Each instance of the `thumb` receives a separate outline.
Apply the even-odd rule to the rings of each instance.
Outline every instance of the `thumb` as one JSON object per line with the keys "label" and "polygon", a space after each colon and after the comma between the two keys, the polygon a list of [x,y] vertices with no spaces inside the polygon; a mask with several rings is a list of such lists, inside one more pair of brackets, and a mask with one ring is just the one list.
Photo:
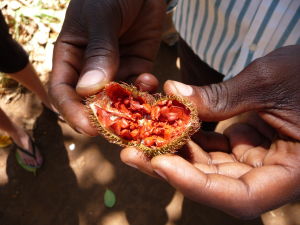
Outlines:
{"label": "thumb", "polygon": [[261,88],[259,87],[258,82],[252,81],[243,76],[238,75],[232,79],[216,84],[198,87],[196,86],[188,85],[175,81],[168,80],[164,85],[164,89],[167,94],[172,95],[170,94],[186,97],[194,103],[198,111],[200,118],[205,121],[218,121],[223,120],[247,111],[258,110],[267,107],[268,101],[264,100],[265,93],[259,93]]}
{"label": "thumb", "polygon": [[85,60],[82,71],[77,84],[76,89],[77,93],[82,96],[88,96],[94,94],[104,87],[104,85],[111,81],[115,75],[119,64],[118,38],[116,33],[112,31],[112,27],[108,27],[108,25],[99,24],[97,28],[91,28],[92,32],[88,32],[90,36],[88,40],[88,44],[85,53]]}

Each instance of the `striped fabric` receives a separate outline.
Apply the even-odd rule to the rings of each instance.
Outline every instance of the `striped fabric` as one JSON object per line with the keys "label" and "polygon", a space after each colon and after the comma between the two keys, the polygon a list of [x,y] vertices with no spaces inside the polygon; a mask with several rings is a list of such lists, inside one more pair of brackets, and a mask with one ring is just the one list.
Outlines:
{"label": "striped fabric", "polygon": [[251,62],[257,58],[265,55],[277,48],[284,46],[295,44],[300,44],[300,0],[199,0],[179,0],[177,7],[174,13],[174,23],[176,28],[182,37],[200,58],[217,71],[225,75],[225,80],[236,75]]}

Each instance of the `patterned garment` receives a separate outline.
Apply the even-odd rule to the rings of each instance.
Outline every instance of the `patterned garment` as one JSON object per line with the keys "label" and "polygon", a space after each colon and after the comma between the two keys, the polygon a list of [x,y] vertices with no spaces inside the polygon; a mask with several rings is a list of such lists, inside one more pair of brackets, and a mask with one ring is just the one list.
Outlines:
{"label": "patterned garment", "polygon": [[179,0],[174,15],[174,23],[176,28],[182,37],[199,57],[211,67],[224,75],[226,80],[236,75],[252,61],[267,54],[273,50],[283,46],[300,44],[300,0],[199,0]]}

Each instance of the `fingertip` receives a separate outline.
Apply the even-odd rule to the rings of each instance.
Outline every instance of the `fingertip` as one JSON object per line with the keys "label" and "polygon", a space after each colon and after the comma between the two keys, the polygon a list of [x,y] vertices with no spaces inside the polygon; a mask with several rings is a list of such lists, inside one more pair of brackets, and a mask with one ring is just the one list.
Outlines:
{"label": "fingertip", "polygon": [[142,171],[149,170],[150,162],[150,158],[149,158],[140,150],[134,147],[127,147],[122,150],[120,154],[121,161],[128,165],[132,167],[141,169]]}
{"label": "fingertip", "polygon": [[156,173],[154,172],[152,167],[151,165],[150,158],[145,155],[142,151],[136,148],[132,147],[128,147],[124,149],[123,149],[120,154],[121,161],[128,165],[129,166],[137,169],[144,173],[157,178],[158,177]]}
{"label": "fingertip", "polygon": [[177,90],[173,89],[172,81],[173,82],[172,80],[168,80],[164,83],[163,87],[164,91],[167,95],[171,95],[175,93],[177,92],[175,91]]}
{"label": "fingertip", "polygon": [[139,152],[139,150],[133,147],[129,147],[122,149],[122,150],[120,154],[121,161],[125,163],[126,164],[131,166],[136,164],[136,160],[138,156]]}
{"label": "fingertip", "polygon": [[96,131],[95,129],[90,127],[91,126],[84,126],[83,128],[77,127],[73,128],[74,130],[80,134],[85,135],[92,137],[94,137],[98,135],[97,129]]}
{"label": "fingertip", "polygon": [[177,81],[171,80],[167,80],[164,85],[164,91],[169,95],[178,95],[186,97],[190,97],[193,96],[194,92],[194,90],[192,86],[188,85],[185,84]]}
{"label": "fingertip", "polygon": [[74,120],[70,121],[73,123],[71,124],[75,124],[75,130],[76,130],[80,133],[84,135],[93,136],[91,137],[95,136],[99,135],[99,134],[96,128],[92,125],[90,120],[88,116],[86,115],[86,111],[81,111],[80,113],[79,111],[77,118],[71,118]]}
{"label": "fingertip", "polygon": [[73,101],[65,101],[67,102],[63,102],[61,107],[60,107],[63,117],[68,124],[77,132],[81,134],[93,137],[98,135],[98,131],[97,130],[92,124],[89,118],[89,114],[87,113],[86,106],[85,106],[79,102]]}
{"label": "fingertip", "polygon": [[[151,159],[151,165],[156,174],[157,174],[162,178],[167,181],[170,182],[179,175],[181,174],[182,166],[181,162],[182,158],[178,156],[169,154],[167,154],[163,155],[157,156]],[[179,170],[179,174],[178,172]]]}
{"label": "fingertip", "polygon": [[152,74],[148,73],[143,73],[138,76],[135,82],[135,85],[140,89],[138,90],[144,91],[151,92],[155,91],[158,87],[159,86],[159,82],[157,78]]}
{"label": "fingertip", "polygon": [[104,87],[109,81],[109,79],[105,72],[101,70],[90,70],[81,75],[76,86],[76,92],[81,96],[88,96],[92,95],[96,93]]}
{"label": "fingertip", "polygon": [[173,165],[172,162],[173,162],[175,158],[176,161],[176,157],[179,157],[174,155],[168,154],[163,154],[165,155],[160,155],[152,158],[151,160],[151,164],[153,168],[153,169],[158,170],[164,170],[169,168],[174,166]]}

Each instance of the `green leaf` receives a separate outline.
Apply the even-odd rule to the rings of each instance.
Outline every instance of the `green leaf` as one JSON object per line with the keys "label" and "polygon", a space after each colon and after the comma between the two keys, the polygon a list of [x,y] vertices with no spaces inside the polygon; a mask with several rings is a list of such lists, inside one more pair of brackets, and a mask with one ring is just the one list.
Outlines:
{"label": "green leaf", "polygon": [[110,208],[114,206],[116,202],[116,198],[114,193],[109,189],[106,189],[105,193],[104,194],[104,202],[105,206]]}

